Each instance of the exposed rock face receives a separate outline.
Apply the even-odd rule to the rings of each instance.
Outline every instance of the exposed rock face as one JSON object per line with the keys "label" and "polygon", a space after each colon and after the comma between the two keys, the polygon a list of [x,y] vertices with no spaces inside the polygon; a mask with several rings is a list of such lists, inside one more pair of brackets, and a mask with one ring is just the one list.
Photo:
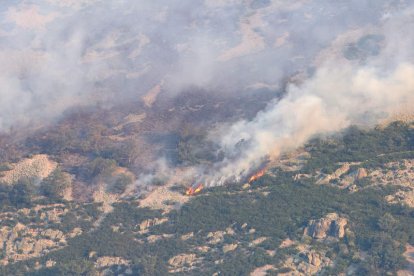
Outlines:
{"label": "exposed rock face", "polygon": [[208,243],[211,244],[217,244],[223,241],[224,239],[224,235],[227,233],[223,231],[215,231],[217,232],[212,232],[208,233],[207,237],[208,239]]}
{"label": "exposed rock face", "polygon": [[399,276],[410,276],[414,274],[414,247],[409,244],[406,244],[406,249],[403,255],[407,262],[406,265],[405,269],[403,270],[398,271],[397,274]]}
{"label": "exposed rock face", "polygon": [[49,268],[54,266],[56,263],[55,261],[51,260],[47,260],[45,264],[45,267]]}
{"label": "exposed rock face", "polygon": [[298,255],[290,257],[285,261],[283,267],[285,268],[289,268],[291,271],[287,273],[279,274],[282,275],[299,275],[303,276],[312,275],[318,274],[323,268],[330,266],[333,264],[332,260],[326,257],[323,252],[317,252],[313,250],[307,249],[303,249]]}
{"label": "exposed rock face", "polygon": [[392,204],[403,204],[413,208],[414,206],[414,159],[407,159],[396,162],[391,162],[385,165],[385,168],[380,168],[373,171],[369,176],[371,178],[372,182],[378,185],[392,185],[399,186],[403,187],[394,194],[385,197],[386,201]]}
{"label": "exposed rock face", "polygon": [[320,266],[322,262],[321,256],[320,254],[313,251],[309,251],[311,252],[305,252],[303,255],[304,260],[308,263],[316,267],[320,267]]}
{"label": "exposed rock face", "polygon": [[364,168],[360,168],[356,171],[355,175],[355,179],[358,180],[362,179],[368,176],[368,173],[366,169]]}
{"label": "exposed rock face", "polygon": [[257,268],[250,273],[250,276],[264,276],[268,275],[268,272],[277,269],[272,265],[267,265]]}
{"label": "exposed rock face", "polygon": [[2,247],[3,255],[5,259],[1,260],[1,264],[7,264],[9,260],[18,261],[41,256],[51,251],[51,250],[60,248],[66,244],[65,234],[59,230],[53,229],[46,229],[46,230],[35,228],[30,228],[20,223],[11,228],[6,226],[0,229],[0,244]]}
{"label": "exposed rock face", "polygon": [[51,229],[47,229],[43,231],[42,230],[41,235],[42,235],[47,238],[54,240],[60,240],[64,239],[64,235],[62,231]]}
{"label": "exposed rock face", "polygon": [[323,218],[316,220],[311,220],[308,224],[304,231],[304,235],[309,236],[315,239],[325,239],[328,237],[339,238],[343,238],[345,234],[345,227],[348,222],[345,218],[339,217],[339,215],[335,213],[330,213]]}
{"label": "exposed rock face", "polygon": [[192,232],[185,234],[181,236],[181,240],[185,241],[190,239],[194,237],[194,233]]}
{"label": "exposed rock face", "polygon": [[168,239],[173,237],[175,235],[173,234],[164,234],[160,235],[151,235],[146,238],[146,241],[149,243],[153,243],[158,241],[162,239]]}
{"label": "exposed rock face", "polygon": [[321,178],[317,182],[317,184],[333,184],[340,188],[348,188],[352,186],[356,181],[360,180],[369,176],[368,171],[364,168],[359,168],[355,170],[351,170],[351,165],[357,165],[360,163],[345,163],[338,169],[334,173],[326,175],[322,174]]}
{"label": "exposed rock face", "polygon": [[402,160],[398,162],[392,162],[388,163],[382,168],[378,168],[370,173],[369,177],[370,176],[373,182],[382,185],[395,185],[414,188],[413,182],[414,178],[414,159],[408,159],[406,160]]}
{"label": "exposed rock face", "polygon": [[259,245],[265,241],[269,239],[266,237],[261,237],[259,238],[258,238],[249,243],[249,247],[253,247]]}
{"label": "exposed rock face", "polygon": [[120,257],[116,257],[104,256],[98,258],[95,263],[95,267],[99,269],[101,268],[108,267],[115,265],[127,265],[131,262]]}
{"label": "exposed rock face", "polygon": [[233,250],[237,249],[238,245],[236,244],[227,244],[229,245],[224,245],[222,251],[223,249],[223,253],[228,253],[226,252],[235,251]]}
{"label": "exposed rock face", "polygon": [[76,237],[77,236],[82,234],[83,232],[81,228],[77,227],[73,229],[71,233],[69,233],[69,237],[72,238]]}
{"label": "exposed rock face", "polygon": [[142,234],[148,232],[149,228],[154,226],[157,225],[161,224],[168,221],[168,219],[166,218],[156,218],[152,219],[144,220],[144,221],[140,223],[139,227],[140,229],[140,233]]}
{"label": "exposed rock face", "polygon": [[331,180],[337,179],[339,178],[350,170],[350,165],[349,163],[345,163],[332,174],[328,175],[325,176],[318,181],[317,184],[329,184]]}
{"label": "exposed rock face", "polygon": [[64,216],[68,211],[69,210],[65,208],[58,205],[56,205],[51,208],[45,207],[47,208],[41,208],[44,206],[38,206],[34,208],[35,211],[40,213],[40,219],[44,220],[47,222],[51,222],[56,223],[60,222],[62,216]]}
{"label": "exposed rock face", "polygon": [[390,203],[395,204],[401,203],[408,206],[412,208],[414,208],[414,190],[407,191],[399,190],[393,195],[386,196],[386,201]]}
{"label": "exposed rock face", "polygon": [[202,259],[198,258],[196,254],[180,254],[169,259],[168,264],[170,265],[170,269],[169,272],[172,273],[183,272],[192,270],[196,264],[200,263]]}
{"label": "exposed rock face", "polygon": [[337,169],[333,175],[333,178],[338,178],[344,174],[348,172],[349,172],[350,168],[350,164],[348,163],[346,163],[341,166],[341,167]]}

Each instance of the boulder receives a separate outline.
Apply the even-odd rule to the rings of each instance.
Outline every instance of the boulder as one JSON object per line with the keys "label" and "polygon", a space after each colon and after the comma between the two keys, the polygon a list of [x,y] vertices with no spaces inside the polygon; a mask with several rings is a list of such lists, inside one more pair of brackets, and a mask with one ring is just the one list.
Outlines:
{"label": "boulder", "polygon": [[175,256],[170,259],[169,260],[168,262],[170,266],[174,267],[191,266],[197,259],[197,258],[196,254],[181,254],[176,256]]}
{"label": "boulder", "polygon": [[140,232],[143,233],[147,232],[149,228],[163,223],[168,221],[168,219],[166,218],[156,218],[152,219],[144,220],[144,221],[140,223],[139,228],[140,228]]}
{"label": "boulder", "polygon": [[42,233],[40,234],[49,239],[56,240],[61,240],[65,238],[64,233],[59,230],[49,229],[45,229],[47,230],[42,231]]}
{"label": "boulder", "polygon": [[304,231],[304,235],[310,237],[314,239],[325,239],[328,237],[339,238],[343,238],[345,234],[345,228],[348,222],[346,218],[339,217],[339,215],[335,213],[330,213],[323,218],[316,220],[311,220],[308,224]]}
{"label": "boulder", "polygon": [[306,262],[318,268],[321,266],[322,260],[320,254],[319,254],[315,252],[311,251],[312,252],[307,252],[304,254],[304,258]]}
{"label": "boulder", "polygon": [[120,266],[121,265],[127,265],[131,262],[120,257],[104,256],[98,258],[95,263],[95,267],[99,269],[101,268],[108,267],[116,265]]}
{"label": "boulder", "polygon": [[356,171],[355,175],[355,179],[358,180],[362,179],[368,176],[368,173],[366,169],[364,168],[360,168]]}
{"label": "boulder", "polygon": [[224,245],[222,251],[223,249],[223,253],[227,253],[228,252],[233,251],[239,246],[236,244],[227,244],[229,245]]}

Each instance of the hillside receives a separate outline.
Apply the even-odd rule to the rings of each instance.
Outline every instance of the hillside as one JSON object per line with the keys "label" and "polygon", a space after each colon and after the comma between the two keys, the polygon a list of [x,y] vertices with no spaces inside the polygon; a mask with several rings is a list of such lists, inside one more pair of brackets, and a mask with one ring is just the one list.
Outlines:
{"label": "hillside", "polygon": [[191,275],[226,276],[391,275],[414,276],[414,32],[414,0],[323,1],[319,0],[154,0],[13,0],[0,3],[0,276],[61,276]]}
{"label": "hillside", "polygon": [[[185,196],[180,184],[163,184],[139,199],[108,190],[94,202],[65,201],[61,196],[44,198],[33,192],[29,195],[24,184],[20,182],[11,186],[2,186],[1,241],[3,247],[2,274],[7,275],[130,275],[264,275],[265,271],[270,275],[308,275],[313,274],[336,275],[340,273],[375,275],[391,272],[403,275],[403,270],[410,269],[408,254],[414,241],[413,196],[414,131],[413,124],[393,123],[387,127],[366,131],[354,127],[335,137],[312,140],[301,151],[309,154],[292,154],[273,164],[261,178],[249,184],[235,183],[222,187],[208,188],[194,196]],[[150,204],[152,196],[159,204]],[[21,189],[17,199],[15,189]]]}

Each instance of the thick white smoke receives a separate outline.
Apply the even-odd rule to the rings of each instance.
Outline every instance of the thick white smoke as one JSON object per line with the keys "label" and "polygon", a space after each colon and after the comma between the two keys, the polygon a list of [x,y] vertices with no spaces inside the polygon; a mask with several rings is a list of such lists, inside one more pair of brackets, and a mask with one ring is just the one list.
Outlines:
{"label": "thick white smoke", "polygon": [[[251,169],[259,166],[265,157],[276,158],[282,153],[290,151],[302,145],[312,137],[318,135],[336,132],[354,124],[373,125],[388,117],[405,104],[414,102],[414,64],[405,63],[398,65],[395,69],[385,73],[382,69],[378,70],[370,67],[360,67],[351,65],[329,64],[319,69],[313,77],[299,86],[291,85],[286,96],[279,101],[272,102],[265,111],[261,112],[251,121],[240,121],[233,125],[223,136],[220,141],[222,146],[231,156],[233,152],[239,152],[237,158],[226,159],[222,163],[216,164],[217,172],[209,181],[208,185],[218,185],[229,179],[242,180]],[[236,146],[241,139],[245,145],[241,150]]]}
{"label": "thick white smoke", "polygon": [[111,103],[136,98],[164,80],[163,92],[178,93],[189,86],[199,86],[207,90],[233,91],[237,93],[248,87],[275,87],[282,78],[294,72],[306,69],[314,56],[339,34],[353,28],[376,23],[385,15],[406,8],[407,4],[395,4],[393,0],[363,1],[321,1],[301,0],[291,1],[269,0],[196,0],[192,1],[172,0],[145,1],[141,0],[111,1],[93,0],[26,0],[22,1],[1,1],[0,6],[0,79],[0,131],[6,131],[11,127],[26,126],[30,123],[49,122],[58,117],[66,109],[79,104],[93,105],[97,102]]}
{"label": "thick white smoke", "polygon": [[414,29],[413,1],[377,0],[326,1],[312,0],[283,1],[279,0],[196,0],[192,1],[174,0],[139,1],[65,0],[3,1],[0,6],[0,131],[6,131],[12,127],[49,122],[57,118],[68,108],[82,104],[93,105],[99,102],[110,103],[139,98],[153,87],[164,93],[177,93],[192,86],[201,87],[200,91],[225,91],[236,95],[248,87],[279,87],[282,79],[300,71],[310,78],[299,84],[289,86],[284,97],[273,101],[251,121],[240,121],[230,126],[223,127],[216,140],[225,154],[224,160],[208,168],[199,168],[199,172],[208,171],[208,185],[221,184],[234,177],[241,180],[252,167],[256,167],[268,156],[276,158],[283,152],[296,148],[315,135],[335,132],[353,124],[374,124],[387,117],[401,105],[412,101],[414,76],[412,47],[414,43],[414,37],[408,30]]}
{"label": "thick white smoke", "polygon": [[[414,55],[411,50],[414,43],[414,36],[402,30],[414,27],[413,10],[408,9],[388,16],[378,26],[351,32],[342,35],[336,40],[316,58],[318,66],[313,75],[298,85],[292,84],[287,87],[287,93],[282,99],[273,101],[251,121],[242,120],[229,127],[224,127],[218,142],[226,153],[226,158],[214,166],[215,173],[206,177],[208,185],[220,185],[229,180],[243,181],[252,168],[258,168],[264,160],[277,158],[283,153],[296,149],[317,135],[332,134],[354,124],[371,127],[388,119],[403,108],[412,112],[414,105]],[[353,40],[363,46],[367,37],[375,38],[377,45],[371,44],[369,48],[371,55],[358,54],[356,58],[345,58],[347,49],[353,48]],[[359,51],[355,47],[353,54]]]}

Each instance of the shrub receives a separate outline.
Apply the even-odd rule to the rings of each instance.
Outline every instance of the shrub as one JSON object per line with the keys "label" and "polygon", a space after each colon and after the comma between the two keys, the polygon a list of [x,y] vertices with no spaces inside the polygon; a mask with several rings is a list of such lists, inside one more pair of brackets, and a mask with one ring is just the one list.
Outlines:
{"label": "shrub", "polygon": [[64,193],[71,185],[72,180],[70,175],[69,174],[64,172],[59,168],[57,168],[46,178],[41,182],[40,187],[40,192],[44,195],[48,197],[53,199],[57,199],[62,197]]}

